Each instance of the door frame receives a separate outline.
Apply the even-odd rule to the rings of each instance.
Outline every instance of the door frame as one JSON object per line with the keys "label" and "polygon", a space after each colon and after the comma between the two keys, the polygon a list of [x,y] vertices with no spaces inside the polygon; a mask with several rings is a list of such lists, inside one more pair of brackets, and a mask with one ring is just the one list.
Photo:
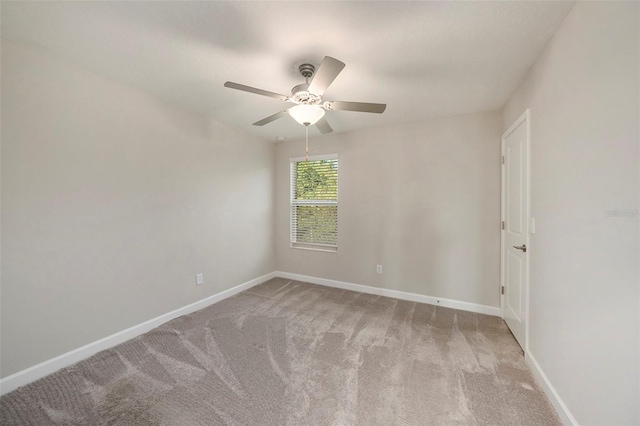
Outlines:
{"label": "door frame", "polygon": [[[502,161],[505,155],[505,142],[509,135],[524,122],[526,122],[526,139],[525,146],[527,159],[525,173],[527,177],[526,196],[527,201],[525,242],[527,249],[525,257],[525,346],[523,349],[525,353],[525,357],[528,352],[529,344],[529,298],[530,276],[530,260],[531,246],[530,241],[531,219],[531,173],[530,169],[531,155],[531,129],[530,110],[528,107],[501,136],[501,222],[506,221],[505,212],[506,187],[505,176],[505,165]],[[505,266],[506,268],[505,256],[507,248],[505,245],[505,238],[506,230],[501,228],[501,242],[500,249],[501,253],[500,260],[501,264],[500,269],[500,298],[501,316],[504,320],[505,296],[502,292],[505,285]]]}

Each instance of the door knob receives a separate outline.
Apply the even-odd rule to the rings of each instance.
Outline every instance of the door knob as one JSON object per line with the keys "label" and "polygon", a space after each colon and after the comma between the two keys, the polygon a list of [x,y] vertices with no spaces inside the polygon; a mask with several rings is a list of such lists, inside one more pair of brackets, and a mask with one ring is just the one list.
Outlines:
{"label": "door knob", "polygon": [[524,244],[521,246],[512,246],[515,248],[519,250],[523,250],[521,251],[525,252],[527,251],[526,245]]}

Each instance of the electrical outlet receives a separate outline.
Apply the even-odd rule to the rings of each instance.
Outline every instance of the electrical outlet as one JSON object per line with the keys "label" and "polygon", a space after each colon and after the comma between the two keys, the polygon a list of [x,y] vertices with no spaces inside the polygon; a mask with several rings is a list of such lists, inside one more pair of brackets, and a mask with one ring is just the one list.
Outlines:
{"label": "electrical outlet", "polygon": [[196,275],[196,285],[202,285],[204,281],[204,277],[203,273],[200,273]]}
{"label": "electrical outlet", "polygon": [[378,265],[377,264],[376,269],[377,274],[382,274],[383,272],[382,265]]}

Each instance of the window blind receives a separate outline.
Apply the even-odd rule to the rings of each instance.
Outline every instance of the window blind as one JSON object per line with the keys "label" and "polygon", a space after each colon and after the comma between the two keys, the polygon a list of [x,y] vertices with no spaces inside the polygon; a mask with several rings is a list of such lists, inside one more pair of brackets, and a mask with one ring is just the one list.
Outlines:
{"label": "window blind", "polygon": [[338,187],[338,156],[333,156],[307,161],[291,160],[291,243],[293,247],[316,246],[323,246],[327,248],[337,248]]}

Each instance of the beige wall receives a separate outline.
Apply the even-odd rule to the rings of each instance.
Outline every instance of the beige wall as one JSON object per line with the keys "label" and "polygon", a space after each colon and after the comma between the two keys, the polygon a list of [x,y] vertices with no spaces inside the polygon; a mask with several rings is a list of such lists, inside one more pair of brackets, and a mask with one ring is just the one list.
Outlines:
{"label": "beige wall", "polygon": [[[304,141],[285,142],[277,145],[276,234],[277,268],[282,271],[493,306],[499,306],[500,145],[501,121],[500,112],[490,112],[325,136],[310,140],[310,154],[339,153],[339,253],[327,253],[289,248],[289,158],[304,155]],[[379,275],[375,273],[377,264],[382,264],[384,273]]]}
{"label": "beige wall", "polygon": [[503,125],[505,129],[527,108],[531,108],[532,215],[536,220],[536,234],[531,237],[530,350],[572,413],[580,424],[639,424],[639,376],[639,217],[605,217],[605,210],[639,209],[639,100],[639,3],[578,2],[563,24],[504,108]]}
{"label": "beige wall", "polygon": [[[205,119],[90,73],[55,60],[35,50],[3,40],[2,47],[2,306],[2,377],[269,272],[275,269],[273,241],[274,146],[243,132]],[[205,273],[205,285],[195,287],[195,273]]]}

